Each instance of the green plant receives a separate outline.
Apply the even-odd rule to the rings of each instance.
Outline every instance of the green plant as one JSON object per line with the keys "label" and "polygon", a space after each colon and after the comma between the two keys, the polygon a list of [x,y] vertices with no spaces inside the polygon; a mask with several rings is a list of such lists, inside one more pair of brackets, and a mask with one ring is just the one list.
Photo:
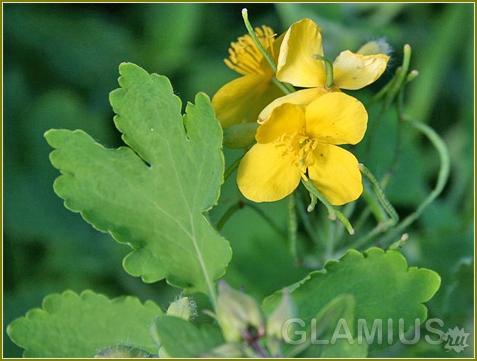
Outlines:
{"label": "green plant", "polygon": [[[400,251],[407,239],[406,229],[443,190],[449,173],[449,156],[444,143],[432,128],[405,115],[403,95],[407,85],[417,74],[410,70],[410,47],[405,46],[402,67],[383,89],[365,103],[374,122],[391,122],[390,110],[397,110],[396,123],[399,129],[398,149],[418,132],[427,137],[437,150],[440,161],[440,169],[435,187],[416,209],[401,220],[385,195],[385,187],[392,178],[393,168],[398,160],[377,180],[365,166],[361,168],[365,177],[363,199],[340,208],[333,206],[306,179],[286,202],[278,203],[284,211],[280,219],[272,219],[266,209],[241,198],[224,211],[214,205],[221,199],[236,193],[230,177],[242,155],[222,150],[223,134],[208,96],[198,93],[193,104],[188,102],[183,116],[181,103],[166,77],[152,74],[131,63],[120,64],[120,88],[110,93],[110,101],[116,116],[114,122],[125,144],[117,149],[104,148],[83,131],[51,130],[44,134],[53,151],[49,159],[62,174],[55,182],[55,190],[72,212],[80,212],[86,221],[132,249],[122,262],[126,271],[148,283],[165,279],[182,294],[166,311],[148,300],[145,304],[130,296],[111,300],[87,290],[79,295],[68,291],[46,297],[42,310],[36,309],[9,325],[8,332],[13,341],[25,348],[27,357],[86,357],[112,355],[178,357],[245,357],[250,356],[359,357],[397,343],[411,326],[420,326],[427,319],[427,309],[423,304],[431,299],[440,286],[440,278],[435,271],[409,266]],[[234,290],[222,281],[233,256],[234,246],[219,233],[235,213],[245,207],[256,211],[272,228],[285,235],[289,266],[294,261],[305,275],[301,281],[273,291],[261,302],[254,294],[260,283],[245,288],[245,293]],[[384,342],[361,342],[364,328],[374,324],[377,319],[389,326],[381,336]],[[379,136],[372,131],[355,153],[372,165],[372,141]],[[208,296],[198,311],[207,313],[195,319],[196,306],[191,299],[196,292]],[[299,331],[282,327],[293,318],[298,321],[288,326],[301,327]],[[262,255],[273,254],[273,244],[268,244]],[[260,254],[250,254],[251,262],[260,262]],[[285,230],[280,224],[284,218],[288,224]],[[317,340],[335,340],[328,345]],[[236,263],[232,267],[248,267]]]}

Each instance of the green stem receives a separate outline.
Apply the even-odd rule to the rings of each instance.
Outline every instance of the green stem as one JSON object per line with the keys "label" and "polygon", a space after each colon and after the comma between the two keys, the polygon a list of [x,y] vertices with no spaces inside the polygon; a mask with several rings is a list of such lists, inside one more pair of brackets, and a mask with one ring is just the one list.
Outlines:
{"label": "green stem", "polygon": [[237,169],[242,159],[245,154],[244,154],[234,161],[230,167],[224,172],[224,182],[228,179],[233,172]]}
{"label": "green stem", "polygon": [[[242,11],[242,15],[244,20],[245,25],[249,34],[253,38],[254,42],[269,64],[275,74],[277,73],[277,66],[271,56],[266,50],[258,38],[248,18],[248,11],[245,7]],[[286,83],[282,83],[274,77],[272,81],[284,94],[288,94],[292,93],[296,91],[294,87],[290,84]]]}
{"label": "green stem", "polygon": [[377,180],[369,170],[369,169],[362,164],[359,164],[359,168],[362,174],[366,176],[370,183],[381,205],[386,212],[390,217],[390,222],[386,222],[387,225],[391,226],[395,225],[398,221],[399,217],[393,206],[391,204],[387,199],[382,188]]}
{"label": "green stem", "polygon": [[287,237],[287,235],[285,231],[275,224],[275,222],[261,209],[256,205],[253,203],[245,202],[245,206],[249,207],[252,209],[262,217],[276,232],[285,238]]}
{"label": "green stem", "polygon": [[277,67],[274,61],[270,55],[265,49],[258,38],[248,18],[248,11],[245,7],[242,11],[242,16],[244,20],[244,22],[249,34],[252,38],[260,51],[264,56],[267,61],[270,65],[275,74],[276,74],[277,70]]}
{"label": "green stem", "polygon": [[334,85],[333,78],[333,66],[332,62],[328,59],[320,55],[314,53],[313,58],[315,59],[324,61],[326,74],[326,88],[328,89],[332,89]]}
{"label": "green stem", "polygon": [[245,202],[243,200],[239,200],[239,201],[230,206],[218,222],[216,228],[219,231],[221,231],[226,223],[231,217],[234,214],[239,210],[245,208],[243,207],[248,207],[252,209],[262,217],[277,233],[286,238],[286,235],[284,231],[274,223],[274,222],[264,211],[259,208],[253,203]]}
{"label": "green stem", "polygon": [[296,90],[291,84],[287,83],[283,83],[279,81],[275,76],[272,80],[273,83],[281,90],[287,95],[292,93],[296,91]]}
{"label": "green stem", "polygon": [[380,204],[375,195],[369,188],[369,184],[364,184],[362,196],[366,203],[368,207],[365,209],[370,211],[375,217],[378,222],[380,222],[384,221],[388,219],[388,217],[385,211],[380,205]]}
{"label": "green stem", "polygon": [[[348,237],[344,237],[344,231],[345,231],[343,227],[336,227],[334,237],[335,240],[337,240],[336,245],[335,243],[336,248],[341,247],[344,242],[347,245],[349,239]],[[343,208],[343,213],[347,219],[351,218],[356,208],[357,202],[353,202],[346,204]],[[354,221],[354,228],[357,229],[356,225]]]}
{"label": "green stem", "polygon": [[385,99],[385,104],[384,106],[386,110],[390,107],[396,96],[400,91],[405,83],[408,77],[408,73],[410,62],[411,52],[411,48],[409,44],[405,44],[403,50],[403,61],[402,65],[396,72],[396,78],[389,90],[387,95]]}
{"label": "green stem", "polygon": [[290,94],[296,91],[291,84],[285,83],[280,82],[278,79],[274,77],[272,80],[273,83],[285,94]]}
{"label": "green stem", "polygon": [[242,201],[238,201],[238,202],[229,207],[227,210],[218,222],[216,227],[218,231],[221,231],[223,227],[225,224],[235,212],[243,208],[244,207],[244,203]]}
{"label": "green stem", "polygon": [[329,219],[334,221],[337,217],[341,221],[346,228],[350,234],[354,234],[354,230],[349,221],[344,215],[343,213],[333,207],[325,197],[318,191],[310,180],[306,180],[302,179],[302,183],[308,191],[324,204],[327,209],[328,213]]}
{"label": "green stem", "polygon": [[377,102],[385,96],[389,91],[395,82],[397,77],[401,70],[401,67],[400,67],[396,69],[396,73],[391,80],[389,80],[387,84],[379,91],[366,103],[365,107],[368,108],[373,104]]}
{"label": "green stem", "polygon": [[423,201],[417,209],[394,228],[392,234],[386,237],[386,241],[395,238],[397,234],[403,231],[407,227],[420,217],[425,208],[438,197],[446,185],[450,171],[450,157],[448,149],[444,142],[434,130],[426,124],[415,120],[407,120],[406,122],[414,128],[422,133],[429,139],[436,149],[439,155],[440,161],[440,167],[436,184],[434,188],[427,198]]}
{"label": "green stem", "polygon": [[[348,248],[358,248],[368,243],[376,237],[395,225],[398,222],[399,218],[394,208],[387,199],[384,194],[384,188],[390,180],[388,172],[382,181],[382,186],[367,168],[360,164],[360,170],[370,182],[376,196],[374,198],[366,186],[363,192],[363,198],[367,201],[368,206],[356,223],[357,227],[360,229],[372,211],[379,223],[368,233],[351,244]],[[391,218],[386,217],[388,214]]]}
{"label": "green stem", "polygon": [[408,75],[409,64],[410,66],[411,49],[410,45],[406,44],[403,49],[403,62],[401,66],[397,68],[394,76],[378,93],[374,95],[372,99],[366,104],[366,108],[367,108],[379,100],[384,97],[385,101],[383,107],[384,112],[388,110],[392,103],[396,95],[400,90],[404,84],[412,80],[417,75],[417,71],[413,70]]}
{"label": "green stem", "polygon": [[295,261],[298,261],[297,242],[297,238],[298,226],[296,210],[296,195],[292,193],[288,197],[288,202],[287,206],[288,210],[288,237],[290,250],[293,257]]}
{"label": "green stem", "polygon": [[302,223],[307,233],[316,246],[322,246],[317,230],[314,227],[310,218],[310,206],[307,207],[305,204],[301,193],[300,192],[296,198],[298,213],[302,221]]}

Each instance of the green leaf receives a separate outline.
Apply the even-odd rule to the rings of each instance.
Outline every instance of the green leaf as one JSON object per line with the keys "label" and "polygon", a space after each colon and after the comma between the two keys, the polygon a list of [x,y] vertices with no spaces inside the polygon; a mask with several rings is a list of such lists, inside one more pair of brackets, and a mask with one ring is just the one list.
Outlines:
{"label": "green leaf", "polygon": [[154,338],[168,357],[181,358],[198,357],[204,352],[211,350],[225,341],[222,337],[218,328],[208,324],[203,325],[201,329],[189,322],[181,318],[173,316],[164,315],[157,318],[151,329]]}
{"label": "green leaf", "polygon": [[[407,262],[401,253],[397,251],[387,251],[377,248],[371,248],[362,254],[355,250],[350,250],[338,261],[329,261],[325,266],[325,270],[312,272],[309,276],[300,282],[290,286],[289,291],[298,310],[298,317],[308,322],[329,302],[339,295],[348,294],[352,295],[356,301],[355,322],[354,328],[358,330],[357,336],[362,336],[361,342],[366,342],[365,331],[371,332],[375,321],[377,328],[382,321],[382,343],[375,342],[370,345],[370,350],[389,346],[399,340],[399,319],[403,323],[405,330],[415,325],[416,318],[422,323],[427,317],[427,308],[422,304],[432,298],[440,286],[440,278],[438,274],[428,269],[412,267],[408,268]],[[275,308],[281,296],[278,292],[264,300],[264,309],[269,310]],[[388,327],[390,318],[392,322],[392,328]],[[373,341],[378,341],[376,333]]]}
{"label": "green leaf", "polygon": [[46,297],[43,302],[42,309],[37,308],[29,311],[26,315],[13,321],[7,328],[7,333],[16,344],[25,349],[24,357],[39,358],[90,358],[103,349],[121,344],[126,346],[138,348],[157,355],[158,350],[149,333],[149,326],[155,318],[163,313],[159,306],[148,300],[143,304],[136,298],[131,296],[121,297],[111,300],[103,295],[96,294],[91,291],[85,291],[78,295],[70,290],[60,294],[53,294]]}
{"label": "green leaf", "polygon": [[84,219],[99,230],[110,233],[118,242],[130,245],[134,250],[123,260],[125,270],[133,276],[141,276],[145,282],[153,282],[166,278],[169,283],[193,292],[203,292],[214,298],[214,280],[222,276],[231,257],[231,250],[228,243],[210,224],[203,213],[216,203],[223,180],[224,159],[221,149],[222,136],[221,129],[207,95],[200,93],[196,96],[195,105],[188,103],[185,116],[181,116],[181,102],[174,94],[169,81],[166,77],[148,73],[134,64],[124,62],[120,67],[119,83],[122,87],[110,93],[110,100],[116,114],[115,125],[123,133],[122,138],[129,147],[121,147],[117,149],[105,149],[83,131],[51,130],[44,134],[48,142],[55,149],[50,156],[51,163],[63,173],[55,182],[54,187],[56,193],[65,200],[65,206],[75,212],[81,212]]}

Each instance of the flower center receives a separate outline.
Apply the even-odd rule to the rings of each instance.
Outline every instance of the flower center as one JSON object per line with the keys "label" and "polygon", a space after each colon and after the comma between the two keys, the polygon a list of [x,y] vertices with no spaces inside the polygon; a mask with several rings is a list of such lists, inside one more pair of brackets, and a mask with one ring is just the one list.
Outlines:
{"label": "flower center", "polygon": [[290,134],[285,134],[277,140],[276,146],[284,148],[283,152],[283,156],[293,155],[293,164],[299,168],[304,178],[307,179],[306,174],[308,167],[314,164],[315,160],[313,152],[316,148],[318,143],[316,139],[307,137],[307,135],[299,133],[294,133]]}
{"label": "flower center", "polygon": [[[238,41],[231,43],[231,48],[229,48],[229,59],[225,59],[226,65],[233,70],[243,75],[252,74],[262,74],[265,72],[261,69],[260,65],[263,55],[254,42],[251,36],[248,34],[238,38]],[[275,35],[272,29],[266,26],[262,26],[262,28],[254,28],[258,38],[265,49],[270,49],[275,37]]]}

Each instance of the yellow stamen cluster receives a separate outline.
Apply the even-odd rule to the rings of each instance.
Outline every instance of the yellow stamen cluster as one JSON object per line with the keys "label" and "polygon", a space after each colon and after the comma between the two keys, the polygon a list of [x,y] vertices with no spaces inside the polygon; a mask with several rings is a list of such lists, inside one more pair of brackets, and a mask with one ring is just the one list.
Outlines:
{"label": "yellow stamen cluster", "polygon": [[[254,42],[251,36],[249,34],[239,37],[237,42],[232,42],[229,51],[229,59],[225,59],[226,65],[233,70],[243,75],[252,74],[263,74],[264,72],[260,65],[263,55]],[[271,49],[271,45],[274,41],[275,35],[272,29],[266,26],[262,26],[261,28],[255,28],[255,32],[262,45],[266,49]]]}
{"label": "yellow stamen cluster", "polygon": [[292,154],[294,159],[293,164],[299,168],[304,179],[307,180],[307,176],[306,175],[308,167],[313,165],[315,161],[313,153],[317,146],[317,140],[313,138],[308,137],[307,135],[296,132],[292,134],[285,134],[276,141],[276,147],[284,147],[283,156],[287,155]]}

